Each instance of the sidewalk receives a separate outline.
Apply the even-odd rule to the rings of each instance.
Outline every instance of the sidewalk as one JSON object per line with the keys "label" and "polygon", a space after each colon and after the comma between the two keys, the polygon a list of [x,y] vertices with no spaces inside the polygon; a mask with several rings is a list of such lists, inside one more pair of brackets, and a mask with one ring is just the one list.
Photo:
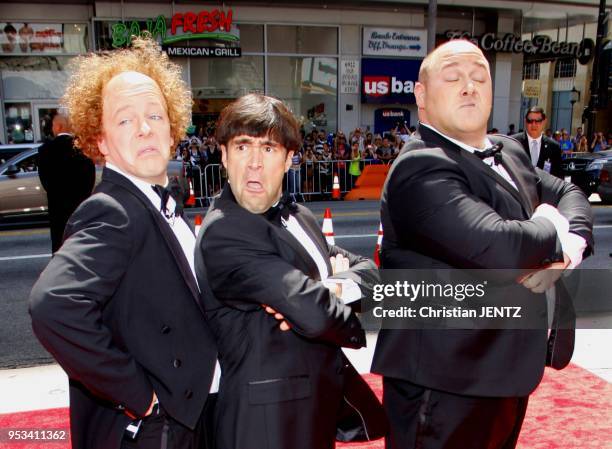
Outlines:
{"label": "sidewalk", "polygon": [[[57,364],[30,368],[6,370],[0,371],[0,404],[0,414],[64,407],[68,407],[68,384],[66,375]],[[576,333],[576,345],[572,362],[612,384],[612,352],[610,348],[612,341],[612,329],[578,329]],[[345,349],[346,354],[359,372],[364,373],[369,371],[373,352],[375,347],[376,334],[368,334],[368,347],[360,350]],[[599,323],[600,328],[602,322],[607,323],[608,327],[612,327],[612,317],[599,317],[590,319],[582,318],[578,321],[581,327],[588,323]]]}

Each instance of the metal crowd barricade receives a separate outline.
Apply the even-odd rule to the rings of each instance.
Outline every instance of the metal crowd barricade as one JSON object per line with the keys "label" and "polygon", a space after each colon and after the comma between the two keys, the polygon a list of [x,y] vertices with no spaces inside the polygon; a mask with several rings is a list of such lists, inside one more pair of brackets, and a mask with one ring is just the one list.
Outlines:
{"label": "metal crowd barricade", "polygon": [[[285,189],[296,201],[319,200],[326,200],[331,198],[334,174],[338,176],[341,193],[346,193],[352,189],[358,177],[351,175],[349,171],[351,160],[332,160],[322,161],[302,162],[298,171],[290,168],[284,178]],[[224,169],[221,164],[207,164],[203,170],[198,166],[193,166],[187,171],[187,175],[192,181],[197,204],[203,207],[209,205],[212,198],[218,194],[225,184],[227,179]],[[360,159],[360,169],[367,165],[385,163],[378,160]]]}

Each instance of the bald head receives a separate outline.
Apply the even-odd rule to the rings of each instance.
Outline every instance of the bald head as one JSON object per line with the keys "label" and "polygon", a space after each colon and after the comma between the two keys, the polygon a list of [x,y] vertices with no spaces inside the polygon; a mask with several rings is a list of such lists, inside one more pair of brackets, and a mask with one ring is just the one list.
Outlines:
{"label": "bald head", "polygon": [[419,82],[416,83],[414,92],[418,108],[419,119],[422,123],[430,125],[445,135],[477,148],[482,148],[485,143],[487,125],[492,103],[492,86],[489,65],[481,50],[469,41],[461,40],[453,40],[442,45],[433,51],[422,63],[419,74]]}
{"label": "bald head", "polygon": [[480,56],[482,59],[487,71],[489,71],[489,65],[481,50],[475,45],[469,41],[461,39],[454,39],[456,40],[451,40],[439,46],[424,59],[420,67],[418,78],[418,81],[422,83],[426,83],[428,76],[432,73],[441,69],[443,63],[449,56],[456,55],[467,54],[465,55],[474,54]]}
{"label": "bald head", "polygon": [[60,112],[54,116],[52,123],[52,131],[55,136],[62,133],[70,133],[70,126],[68,118],[65,114]]}

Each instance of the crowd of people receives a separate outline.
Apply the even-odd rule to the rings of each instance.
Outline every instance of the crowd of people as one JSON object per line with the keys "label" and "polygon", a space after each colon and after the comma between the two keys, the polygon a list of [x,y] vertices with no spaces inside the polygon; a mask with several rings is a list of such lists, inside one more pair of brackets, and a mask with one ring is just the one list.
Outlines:
{"label": "crowd of people", "polygon": [[[325,198],[331,194],[333,185],[333,176],[337,174],[341,192],[351,190],[366,164],[390,164],[396,159],[402,148],[416,134],[416,127],[399,123],[387,132],[373,133],[368,126],[365,130],[359,127],[346,134],[341,130],[329,133],[325,130],[313,128],[309,133],[302,127],[300,131],[301,145],[292,157],[292,163],[285,180],[288,192],[298,201],[307,201],[313,198]],[[192,125],[188,130],[187,137],[179,143],[175,151],[175,159],[189,162],[188,174],[193,180],[200,197],[208,197],[216,195],[224,185],[226,175],[221,163],[221,150],[215,138],[215,121],[209,121],[198,127]],[[582,127],[578,127],[576,134],[572,136],[565,128],[554,131],[550,127],[543,132],[545,136],[556,141],[561,148],[563,157],[568,157],[575,153],[597,152],[612,148],[612,132],[595,132],[590,140],[584,133]],[[511,123],[505,135],[516,136],[515,125]],[[209,170],[206,182],[203,177],[206,167],[211,165],[216,166]],[[488,134],[501,134],[497,128],[488,129]]]}
{"label": "crowd of people", "polygon": [[[347,135],[341,130],[334,133],[327,133],[324,129],[300,130],[300,148],[295,153],[285,181],[289,192],[298,200],[306,201],[314,195],[325,195],[331,193],[333,185],[333,176],[337,174],[341,191],[351,190],[366,164],[388,164],[395,160],[404,144],[412,137],[417,128],[398,124],[395,128],[383,133],[372,133],[369,129],[356,128]],[[209,165],[216,165],[216,171],[210,171],[206,184],[201,185],[209,197],[215,195],[222,186],[225,176],[221,163],[221,150],[215,138],[215,122],[209,122],[199,127],[190,127],[187,136],[175,149],[175,159],[189,162],[189,173],[193,179],[203,175]]]}

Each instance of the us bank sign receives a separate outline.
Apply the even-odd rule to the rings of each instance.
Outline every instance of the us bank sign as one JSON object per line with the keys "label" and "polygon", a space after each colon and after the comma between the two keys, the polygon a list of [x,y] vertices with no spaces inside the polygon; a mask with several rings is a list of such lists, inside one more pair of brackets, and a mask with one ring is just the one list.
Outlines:
{"label": "us bank sign", "polygon": [[[176,13],[169,19],[162,15],[145,21],[134,20],[128,23],[121,22],[113,25],[111,31],[113,47],[120,48],[129,45],[132,36],[139,36],[147,33],[160,42],[163,48],[170,56],[217,57],[241,57],[239,29],[232,23],[233,13],[232,8],[226,11],[215,9],[209,11]],[[194,41],[202,41],[209,45],[193,45]]]}

